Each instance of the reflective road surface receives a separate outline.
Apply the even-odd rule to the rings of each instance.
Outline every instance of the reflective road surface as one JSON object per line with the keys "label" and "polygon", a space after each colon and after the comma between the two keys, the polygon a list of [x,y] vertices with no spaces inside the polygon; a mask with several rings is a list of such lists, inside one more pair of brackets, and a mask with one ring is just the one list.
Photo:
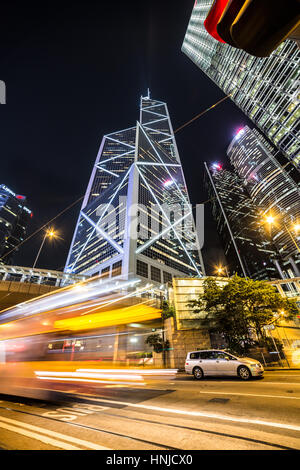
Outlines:
{"label": "reflective road surface", "polygon": [[142,385],[104,385],[95,392],[80,394],[70,386],[63,398],[59,394],[54,402],[48,402],[9,396],[0,395],[0,448],[4,450],[204,450],[286,450],[300,449],[300,371],[266,371],[264,378],[245,382],[232,378],[209,378],[199,381],[182,373],[174,379],[169,377],[147,381]]}

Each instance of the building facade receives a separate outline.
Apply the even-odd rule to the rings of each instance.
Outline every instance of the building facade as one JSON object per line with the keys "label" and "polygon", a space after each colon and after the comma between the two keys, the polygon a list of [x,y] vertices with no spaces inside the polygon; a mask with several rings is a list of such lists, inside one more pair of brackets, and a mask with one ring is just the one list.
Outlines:
{"label": "building facade", "polygon": [[281,152],[292,161],[296,167],[300,167],[300,140],[299,136],[300,124],[300,70],[299,65],[300,51],[295,41],[285,40],[268,58],[257,58],[227,44],[221,43],[210,36],[205,29],[203,23],[213,2],[212,0],[196,0],[181,50],[217,85],[222,89],[225,94],[229,95],[234,102],[263,132]]}
{"label": "building facade", "polygon": [[256,280],[278,278],[279,274],[272,260],[276,254],[270,241],[260,230],[259,223],[259,214],[256,207],[253,203],[247,192],[242,180],[235,172],[224,169],[219,165],[212,165],[210,168],[205,162],[205,184],[211,201],[212,211],[227,262],[227,270],[229,274],[237,273],[241,276],[249,277]]}
{"label": "building facade", "polygon": [[134,275],[159,284],[169,283],[174,275],[202,276],[203,264],[186,185],[170,119],[166,103],[151,99],[148,91],[148,96],[140,98],[140,118],[136,126],[109,134],[104,136],[100,148],[91,176],[75,230],[65,270],[90,276],[99,274],[105,277],[122,275],[124,277]]}
{"label": "building facade", "polygon": [[227,151],[228,156],[237,174],[242,181],[258,213],[261,224],[270,216],[274,221],[270,224],[264,224],[264,230],[271,238],[278,255],[277,266],[281,273],[281,277],[296,277],[300,275],[300,224],[300,187],[288,172],[289,164],[281,165],[274,156],[271,147],[268,148],[263,138],[258,131],[245,126],[238,133],[232,141]]}
{"label": "building facade", "polygon": [[[184,368],[186,356],[188,352],[211,348],[224,349],[228,347],[222,335],[217,334],[210,331],[209,327],[205,326],[199,321],[206,316],[205,312],[199,312],[195,313],[189,305],[190,302],[198,299],[200,295],[204,293],[204,283],[207,278],[174,278],[169,293],[169,299],[175,308],[175,314],[173,318],[168,318],[165,323],[166,333],[166,338],[170,343],[169,359],[171,367]],[[272,330],[267,330],[267,336],[276,338],[283,344],[285,360],[281,358],[285,366],[292,367],[299,367],[300,361],[300,316],[296,315],[291,321],[281,320],[277,326]],[[287,280],[279,280],[267,281],[267,283],[273,286],[282,297],[294,298],[300,307],[300,278],[295,278]],[[274,361],[274,354],[269,354],[265,349],[262,356],[260,349],[253,349],[250,354],[250,357],[256,358],[264,364]],[[223,288],[231,280],[227,277],[215,277],[214,279],[219,288]]]}
{"label": "building facade", "polygon": [[31,210],[25,205],[26,201],[26,197],[15,193],[5,185],[1,183],[0,188],[0,262],[7,264],[11,264],[16,247],[24,240],[27,226],[33,214]]}

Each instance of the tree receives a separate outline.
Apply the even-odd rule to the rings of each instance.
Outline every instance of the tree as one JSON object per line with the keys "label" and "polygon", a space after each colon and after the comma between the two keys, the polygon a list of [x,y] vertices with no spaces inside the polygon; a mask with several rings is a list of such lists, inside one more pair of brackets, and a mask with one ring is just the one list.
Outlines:
{"label": "tree", "polygon": [[164,300],[162,302],[162,312],[161,314],[162,320],[165,320],[170,317],[174,317],[174,315],[175,311],[174,306],[170,305],[168,301]]}
{"label": "tree", "polygon": [[165,300],[162,300],[161,305],[162,332],[162,335],[157,334],[153,334],[147,337],[146,343],[150,345],[156,353],[163,353],[163,363],[165,366],[166,359],[166,355],[165,353],[167,349],[169,349],[170,345],[169,341],[165,340],[164,327],[164,322],[166,319],[174,316],[175,310],[173,306],[169,304],[169,302]]}
{"label": "tree", "polygon": [[165,349],[169,348],[169,342],[168,340],[164,341],[163,340],[162,336],[158,334],[153,334],[149,336],[148,336],[146,340],[146,343],[150,345],[156,353],[160,353],[164,351]]}
{"label": "tree", "polygon": [[204,293],[199,296],[199,298],[188,303],[195,313],[203,313],[199,320],[203,326],[207,326],[211,331],[222,334],[225,338],[230,348],[238,354],[244,353],[251,347],[257,344],[257,340],[260,342],[265,342],[266,336],[264,326],[270,324],[278,325],[280,319],[291,320],[299,311],[295,301],[281,296],[274,287],[264,281],[255,281],[248,278],[242,278],[236,275],[224,286],[219,286],[213,278],[209,278],[204,281]]}

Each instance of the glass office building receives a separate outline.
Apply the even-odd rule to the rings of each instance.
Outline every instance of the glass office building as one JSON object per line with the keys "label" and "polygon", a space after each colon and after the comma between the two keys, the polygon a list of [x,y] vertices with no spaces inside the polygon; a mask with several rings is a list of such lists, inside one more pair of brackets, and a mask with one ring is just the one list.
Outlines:
{"label": "glass office building", "polygon": [[224,169],[219,165],[208,166],[205,162],[205,184],[211,199],[212,213],[216,223],[217,229],[227,262],[227,270],[230,275],[234,273],[257,280],[279,278],[280,275],[272,259],[276,256],[276,252],[273,247],[271,242],[260,229],[259,220],[259,214],[256,207],[249,196],[241,178],[235,172]]}
{"label": "glass office building", "polygon": [[300,169],[300,86],[300,69],[299,65],[300,51],[295,41],[285,40],[268,58],[257,58],[227,44],[221,43],[214,39],[206,32],[203,23],[212,4],[212,0],[196,0],[183,43],[182,50],[206,75],[228,95],[231,94],[231,98],[238,107],[249,117],[273,144]]}
{"label": "glass office building", "polygon": [[272,147],[268,145],[263,136],[255,129],[246,126],[237,133],[228,148],[227,154],[237,174],[242,181],[254,205],[260,213],[261,224],[270,215],[274,220],[271,225],[265,224],[265,229],[271,236],[279,257],[279,263],[283,272],[282,277],[300,276],[300,232],[297,228],[300,224],[300,188],[290,174],[288,169],[293,166],[288,162],[284,165],[279,164],[273,154]]}
{"label": "glass office building", "polygon": [[142,278],[161,284],[168,282],[176,275],[202,276],[203,264],[186,185],[170,119],[166,103],[151,99],[149,93],[140,101],[140,118],[136,126],[109,134],[104,136],[99,150],[76,226],[66,265],[65,271],[90,275],[100,274],[105,277],[121,275],[125,277],[133,274]]}
{"label": "glass office building", "polygon": [[17,194],[5,185],[1,183],[0,188],[0,262],[7,264],[11,264],[14,256],[16,253],[16,248],[24,239],[26,233],[26,229],[32,216],[32,211],[25,205],[26,201],[26,197],[22,195]]}

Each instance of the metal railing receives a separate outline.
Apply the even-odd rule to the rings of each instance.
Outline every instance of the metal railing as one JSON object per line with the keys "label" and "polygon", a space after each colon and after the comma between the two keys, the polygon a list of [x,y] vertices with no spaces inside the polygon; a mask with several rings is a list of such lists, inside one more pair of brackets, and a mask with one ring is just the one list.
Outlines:
{"label": "metal railing", "polygon": [[88,277],[81,275],[77,275],[66,273],[59,271],[35,268],[15,266],[4,265],[0,265],[0,281],[27,283],[34,284],[55,286],[56,287],[62,287],[76,283],[84,280]]}

